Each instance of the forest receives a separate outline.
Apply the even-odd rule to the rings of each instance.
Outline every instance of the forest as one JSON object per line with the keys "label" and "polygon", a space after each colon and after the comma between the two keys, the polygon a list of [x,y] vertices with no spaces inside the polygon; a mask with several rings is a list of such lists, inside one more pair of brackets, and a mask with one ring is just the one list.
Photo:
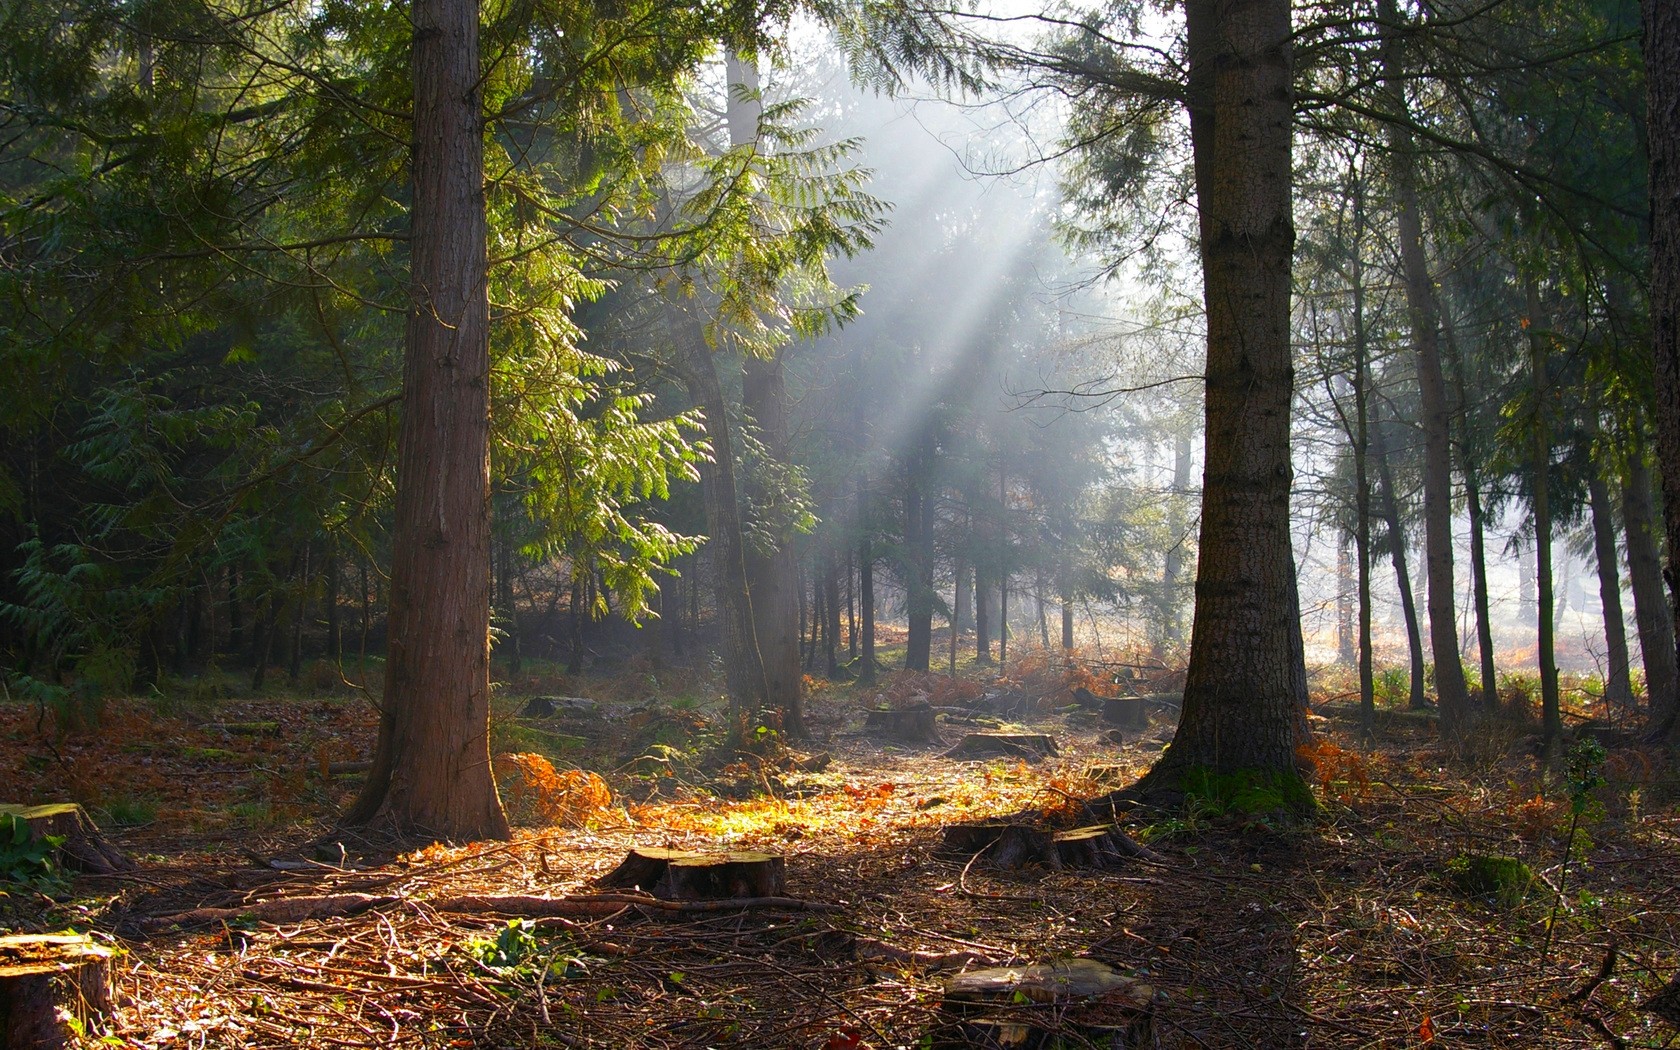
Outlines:
{"label": "forest", "polygon": [[0,52],[0,1048],[405,1047],[924,1048],[1671,1047],[1680,1036],[1680,3],[1640,0],[2,0]]}

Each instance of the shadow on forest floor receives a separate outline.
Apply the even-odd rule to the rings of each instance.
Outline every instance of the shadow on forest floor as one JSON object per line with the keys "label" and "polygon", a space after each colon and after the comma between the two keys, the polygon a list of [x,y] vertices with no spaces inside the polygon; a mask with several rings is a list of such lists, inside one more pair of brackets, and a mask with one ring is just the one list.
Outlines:
{"label": "shadow on forest floor", "polygon": [[[279,871],[256,862],[297,853],[305,836],[285,815],[342,801],[350,787],[320,773],[367,741],[366,716],[340,701],[249,701],[220,710],[221,725],[276,722],[272,734],[250,736],[119,707],[102,738],[71,738],[44,767],[23,711],[5,708],[4,752],[35,795],[77,793],[119,817],[100,772],[154,799],[152,823],[113,832],[143,863],[135,876],[80,880],[67,901],[10,899],[4,905],[19,928],[93,927],[125,936],[114,1034],[125,1046],[285,1046],[932,1047],[942,984],[957,968],[1085,956],[1110,963],[1156,988],[1153,1045],[1167,1047],[1660,1046],[1674,1034],[1635,1006],[1680,964],[1680,824],[1667,773],[1637,749],[1619,749],[1567,876],[1559,867],[1568,809],[1522,748],[1494,749],[1473,774],[1443,762],[1426,724],[1397,720],[1370,751],[1334,721],[1319,721],[1323,809],[1311,826],[1279,826],[1260,816],[1192,810],[1132,813],[1123,823],[1162,857],[1101,871],[996,871],[940,851],[941,826],[1036,807],[1077,819],[1072,801],[1102,792],[1085,772],[1098,764],[1141,773],[1171,728],[1160,723],[1117,746],[1093,716],[1047,708],[1018,725],[1057,736],[1057,759],[956,761],[933,747],[894,747],[856,731],[873,691],[821,690],[811,707],[831,763],[819,772],[777,778],[772,794],[729,800],[706,793],[699,771],[669,768],[629,781],[629,753],[672,731],[654,718],[594,735],[588,725],[547,721],[530,727],[568,741],[575,762],[609,770],[614,789],[654,794],[648,802],[600,810],[580,828],[521,828],[513,843],[431,848],[357,871],[309,864]],[[634,845],[763,850],[787,857],[787,894],[818,910],[777,907],[678,915],[634,904],[511,924],[484,896],[579,896]],[[1526,897],[1503,904],[1468,896],[1444,875],[1455,856],[1510,853],[1538,874]],[[358,914],[255,922],[240,910],[279,899],[353,901]],[[1547,969],[1537,967],[1556,885],[1568,878]],[[172,930],[166,917],[203,906],[234,909],[218,920]],[[1613,943],[1618,957],[1607,979],[1592,983]],[[1070,1029],[1056,1046],[1089,1045]]]}

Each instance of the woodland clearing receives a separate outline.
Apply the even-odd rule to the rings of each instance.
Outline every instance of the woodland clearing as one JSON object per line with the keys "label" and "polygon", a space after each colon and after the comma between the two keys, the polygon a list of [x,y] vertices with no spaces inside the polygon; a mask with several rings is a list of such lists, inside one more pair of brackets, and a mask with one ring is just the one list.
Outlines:
{"label": "woodland clearing", "polygon": [[[1097,713],[1068,704],[1065,686],[1089,670],[1057,671],[1030,654],[1010,682],[889,675],[879,687],[813,682],[809,716],[827,764],[768,739],[756,753],[716,758],[714,706],[685,700],[652,702],[671,669],[650,664],[572,680],[534,671],[502,685],[494,729],[499,773],[518,827],[514,840],[380,856],[377,844],[348,840],[341,856],[309,845],[356,782],[342,764],[366,753],[373,732],[367,704],[338,690],[317,695],[111,703],[97,729],[63,733],[31,706],[0,706],[0,767],[17,801],[79,800],[140,866],[133,874],[31,880],[6,886],[5,925],[20,931],[88,930],[121,946],[107,1045],[138,1047],[396,1046],[903,1047],[955,1045],[939,1010],[944,982],[960,970],[1084,957],[1108,963],[1154,989],[1152,1044],[1166,1047],[1667,1046],[1676,1029],[1640,1007],[1680,965],[1680,809],[1673,772],[1617,734],[1562,868],[1572,809],[1561,775],[1531,754],[1521,722],[1487,722],[1466,754],[1444,756],[1427,716],[1385,709],[1368,748],[1333,685],[1317,690],[1317,815],[1295,822],[1268,811],[1265,796],[1208,790],[1174,810],[1114,810],[1121,828],[1156,854],[1100,870],[999,869],[941,848],[942,827],[1032,810],[1065,827],[1093,820],[1084,803],[1141,774],[1172,732],[1170,711],[1118,742]],[[760,851],[785,857],[785,898],[718,908],[604,893],[591,885],[637,846]],[[864,713],[878,704],[976,695],[1006,686],[1036,701],[1007,720],[946,714],[939,731],[946,744],[978,724],[1054,735],[1059,754],[1039,761],[951,759],[941,746],[898,744],[862,732]],[[1478,886],[1463,877],[1467,857],[1513,856],[1534,876],[1527,886]],[[1099,1045],[1040,1005],[1020,1004],[1041,1045]],[[572,692],[598,701],[543,718],[517,717],[530,696]],[[570,902],[533,916],[530,897]]]}

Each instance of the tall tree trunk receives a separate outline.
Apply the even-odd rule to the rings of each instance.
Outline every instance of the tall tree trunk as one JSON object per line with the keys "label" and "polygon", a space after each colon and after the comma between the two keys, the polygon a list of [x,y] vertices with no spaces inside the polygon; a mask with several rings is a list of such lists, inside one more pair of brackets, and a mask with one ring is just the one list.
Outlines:
{"label": "tall tree trunk", "polygon": [[[795,741],[807,737],[803,714],[798,607],[800,596],[794,538],[789,524],[775,530],[772,549],[762,550],[749,543],[745,550],[745,565],[758,647],[763,670],[766,705],[779,713],[782,732]],[[783,359],[777,354],[763,359],[749,357],[743,364],[743,409],[757,427],[766,454],[777,463],[790,463],[789,437]],[[751,148],[756,142],[762,109],[757,63],[732,46],[726,51],[727,117],[732,147]],[[749,484],[749,495],[761,506],[780,506],[784,495]]]}
{"label": "tall tree trunk", "polygon": [[856,496],[859,531],[858,552],[858,575],[859,581],[858,602],[861,619],[859,635],[861,668],[857,680],[866,684],[876,682],[877,666],[875,656],[875,606],[873,581],[874,559],[871,534],[873,520],[870,509],[868,470],[859,469]]}
{"label": "tall tree trunk", "polygon": [[1358,603],[1358,667],[1362,726],[1368,737],[1375,729],[1374,648],[1372,616],[1371,485],[1369,475],[1370,429],[1370,386],[1368,333],[1365,315],[1362,254],[1365,225],[1363,181],[1354,183],[1355,242],[1352,257],[1352,299],[1354,322],[1354,374],[1355,426],[1352,438],[1355,478],[1356,517],[1354,538],[1356,547]]}
{"label": "tall tree trunk", "polygon": [[1422,221],[1415,175],[1416,155],[1411,134],[1403,122],[1409,117],[1404,92],[1406,73],[1401,53],[1401,27],[1396,0],[1379,0],[1379,18],[1383,26],[1382,53],[1383,75],[1389,106],[1399,119],[1388,126],[1397,212],[1397,229],[1421,400],[1424,441],[1423,489],[1428,617],[1442,735],[1452,740],[1462,736],[1469,713],[1468,694],[1462,667],[1456,616],[1452,524],[1451,415],[1441,361],[1438,311],[1423,242]]}
{"label": "tall tree trunk", "polygon": [[1659,734],[1680,699],[1680,676],[1675,649],[1669,642],[1674,635],[1670,609],[1664,596],[1654,510],[1652,504],[1653,483],[1647,463],[1645,446],[1637,438],[1641,421],[1635,421],[1631,431],[1637,437],[1628,444],[1622,493],[1622,505],[1626,529],[1630,583],[1646,681],[1648,727]]}
{"label": "tall tree trunk", "polygon": [[1355,665],[1357,660],[1354,622],[1355,618],[1354,604],[1352,555],[1350,550],[1352,538],[1351,532],[1338,537],[1337,548],[1337,616],[1338,664],[1345,667]]}
{"label": "tall tree trunk", "polygon": [[834,550],[825,544],[822,553],[822,584],[826,616],[824,633],[825,675],[831,681],[839,678],[838,644],[841,631],[840,588],[839,586],[840,562]]}
{"label": "tall tree trunk", "polygon": [[1626,712],[1634,706],[1630,677],[1630,659],[1622,608],[1620,578],[1613,509],[1610,504],[1609,486],[1602,472],[1594,467],[1589,468],[1589,499],[1606,646],[1607,671],[1603,693],[1609,704]]}
{"label": "tall tree trunk", "polygon": [[932,494],[929,490],[928,479],[932,468],[933,438],[930,427],[924,424],[915,438],[905,466],[904,514],[904,574],[908,633],[905,663],[906,669],[926,672],[930,667],[933,606],[932,557]]}
{"label": "tall tree trunk", "polygon": [[1549,497],[1550,441],[1549,387],[1545,341],[1541,334],[1539,292],[1532,277],[1524,277],[1529,325],[1528,336],[1535,409],[1531,439],[1532,500],[1535,523],[1538,613],[1537,652],[1542,700],[1543,734],[1546,751],[1553,752],[1562,745],[1561,707],[1555,651],[1553,602],[1555,594],[1552,575],[1552,517]]}
{"label": "tall tree trunk", "polygon": [[410,303],[406,333],[385,688],[373,764],[363,791],[344,817],[347,824],[386,823],[397,829],[456,840],[510,837],[493,776],[489,752],[490,503],[488,294],[478,4],[473,0],[412,0],[413,115]]}
{"label": "tall tree trunk", "polygon": [[1373,404],[1371,427],[1371,454],[1375,459],[1382,490],[1382,502],[1391,559],[1395,572],[1404,622],[1407,634],[1410,661],[1409,708],[1420,711],[1427,706],[1425,696],[1425,661],[1419,622],[1408,565],[1406,536],[1400,516],[1391,460],[1389,456],[1383,430]]}
{"label": "tall tree trunk", "polygon": [[1163,559],[1162,590],[1158,605],[1162,619],[1161,637],[1166,645],[1179,646],[1183,643],[1183,604],[1180,598],[1181,582],[1185,560],[1185,544],[1188,527],[1184,508],[1191,482],[1192,460],[1192,436],[1182,428],[1175,436],[1173,497],[1169,503],[1167,528],[1169,544]]}
{"label": "tall tree trunk", "polygon": [[1291,257],[1295,239],[1291,210],[1292,83],[1289,0],[1186,0],[1190,111],[1207,321],[1205,462],[1194,623],[1180,722],[1175,738],[1145,781],[1145,787],[1176,788],[1190,769],[1253,770],[1292,776],[1298,744],[1305,738],[1306,680],[1290,529],[1290,414],[1293,378],[1290,333]]}
{"label": "tall tree trunk", "polygon": [[1468,386],[1464,369],[1464,356],[1453,342],[1452,328],[1449,324],[1445,329],[1451,352],[1458,409],[1456,413],[1467,510],[1471,532],[1471,559],[1472,593],[1478,642],[1481,710],[1492,714],[1497,708],[1497,683],[1486,558],[1485,513],[1481,498],[1479,465],[1481,454],[1469,416]]}
{"label": "tall tree trunk", "polygon": [[[1656,392],[1656,452],[1661,474],[1668,563],[1665,575],[1670,589],[1670,618],[1680,643],[1680,6],[1669,0],[1642,0],[1643,44],[1647,90],[1647,123],[1651,209],[1651,303]],[[1656,730],[1672,747],[1680,747],[1680,697],[1667,697],[1652,706],[1668,712]]]}
{"label": "tall tree trunk", "polygon": [[975,626],[975,664],[986,667],[993,663],[991,648],[991,635],[992,607],[990,597],[991,586],[989,576],[978,563],[975,568],[974,608]]}
{"label": "tall tree trunk", "polygon": [[757,639],[753,602],[746,575],[746,555],[734,461],[734,442],[728,420],[728,408],[712,353],[697,322],[668,305],[668,317],[683,360],[683,375],[692,402],[703,411],[705,432],[712,449],[711,461],[700,465],[702,497],[716,575],[715,591],[721,626],[722,655],[729,698],[730,733],[745,732],[746,720],[767,704],[768,688]]}

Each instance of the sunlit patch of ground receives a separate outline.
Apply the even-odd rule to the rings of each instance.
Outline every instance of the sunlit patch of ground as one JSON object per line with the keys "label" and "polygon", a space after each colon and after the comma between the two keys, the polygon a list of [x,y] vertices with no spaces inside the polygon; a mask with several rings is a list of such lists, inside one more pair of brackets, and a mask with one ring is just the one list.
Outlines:
{"label": "sunlit patch of ground", "polygon": [[[347,699],[227,702],[207,718],[160,717],[146,705],[117,705],[120,734],[41,740],[27,709],[0,706],[0,771],[31,801],[70,791],[107,813],[124,792],[156,804],[151,820],[112,830],[145,864],[132,879],[82,879],[68,902],[14,896],[4,903],[18,926],[115,928],[127,936],[114,1038],[130,1047],[404,1046],[917,1047],[933,1032],[941,984],[953,967],[1087,955],[1146,979],[1159,990],[1155,1042],[1164,1047],[1608,1046],[1661,1046],[1675,1034],[1637,1005],[1680,966],[1680,810],[1670,767],[1633,747],[1611,751],[1611,784],[1595,791],[1567,872],[1561,865],[1571,814],[1562,782],[1541,772],[1518,732],[1485,734],[1467,760],[1442,755],[1426,720],[1385,719],[1371,751],[1339,716],[1319,720],[1322,815],[1306,827],[1202,808],[1132,815],[1125,825],[1165,859],[1107,871],[999,872],[939,850],[942,825],[1028,810],[1065,809],[1106,789],[1083,776],[1093,764],[1141,773],[1171,729],[1160,721],[1116,746],[1092,715],[1046,710],[1025,727],[1055,735],[1062,755],[1049,761],[955,761],[936,747],[893,746],[858,731],[874,691],[831,687],[815,694],[811,713],[831,762],[819,772],[766,776],[770,792],[733,800],[707,793],[717,767],[698,742],[661,777],[634,777],[636,754],[710,706],[680,706],[669,723],[654,716],[551,726],[556,739],[579,739],[554,759],[603,769],[618,795],[579,827],[520,827],[512,843],[430,847],[363,870],[259,868],[247,854],[289,855],[320,827],[297,824],[347,798],[355,782],[322,776],[322,763],[364,755],[371,738],[366,709]],[[827,909],[671,914],[630,906],[509,926],[506,915],[440,910],[461,894],[578,897],[636,845],[767,850],[787,857],[787,895]],[[193,908],[355,892],[384,902],[354,917],[274,923],[238,920],[141,936],[141,921]],[[1466,895],[1443,874],[1455,856],[1506,853],[1529,864],[1538,882],[1514,905]],[[279,734],[246,736],[228,724],[280,722]],[[620,683],[616,702],[636,711],[646,691]],[[1609,975],[1595,980],[1613,942],[1617,953]],[[944,726],[947,743],[970,726]]]}

